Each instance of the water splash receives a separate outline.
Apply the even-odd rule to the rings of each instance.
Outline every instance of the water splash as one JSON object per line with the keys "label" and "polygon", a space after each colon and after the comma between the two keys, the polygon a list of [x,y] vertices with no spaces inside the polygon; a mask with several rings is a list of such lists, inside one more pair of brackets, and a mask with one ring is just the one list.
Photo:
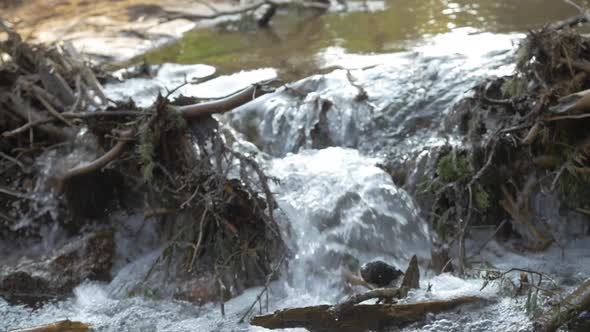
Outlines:
{"label": "water splash", "polygon": [[431,242],[430,232],[425,222],[419,217],[417,208],[408,194],[394,185],[389,174],[376,166],[378,159],[365,157],[355,150],[339,148],[329,148],[321,150],[309,150],[272,161],[268,172],[282,181],[275,189],[279,205],[290,221],[290,226],[297,231],[293,236],[296,255],[291,267],[295,287],[312,293],[319,292],[326,301],[340,293],[325,286],[331,283],[339,284],[341,269],[349,269],[356,273],[359,264],[378,258],[388,261],[404,268],[412,255],[426,257],[430,254]]}

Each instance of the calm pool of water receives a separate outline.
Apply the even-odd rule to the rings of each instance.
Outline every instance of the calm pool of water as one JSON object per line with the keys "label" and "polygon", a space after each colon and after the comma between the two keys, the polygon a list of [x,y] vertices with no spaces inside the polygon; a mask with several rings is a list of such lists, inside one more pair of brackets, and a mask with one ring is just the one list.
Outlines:
{"label": "calm pool of water", "polygon": [[[289,80],[304,77],[316,72],[326,65],[317,55],[328,48],[338,47],[345,54],[391,53],[411,49],[417,44],[434,36],[467,27],[472,28],[473,33],[482,32],[502,33],[515,32],[525,32],[530,29],[542,27],[545,23],[563,19],[577,14],[575,9],[561,1],[551,0],[499,0],[495,1],[483,0],[476,1],[462,0],[399,0],[348,1],[349,12],[332,12],[323,15],[315,10],[295,8],[281,10],[273,19],[269,29],[254,29],[245,21],[225,24],[215,29],[200,29],[189,32],[179,41],[140,57],[152,63],[170,62],[181,63],[203,63],[216,66],[221,73],[265,67],[276,67],[283,78]],[[457,52],[474,46],[459,39],[456,43]]]}

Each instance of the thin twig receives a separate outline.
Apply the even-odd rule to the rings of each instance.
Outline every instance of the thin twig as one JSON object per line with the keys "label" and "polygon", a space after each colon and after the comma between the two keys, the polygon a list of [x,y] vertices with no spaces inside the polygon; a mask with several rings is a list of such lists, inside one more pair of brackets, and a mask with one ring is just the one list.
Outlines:
{"label": "thin twig", "polygon": [[31,195],[24,193],[19,192],[5,187],[4,186],[0,186],[0,193],[1,193],[17,198],[25,199],[34,201],[38,200],[38,199]]}
{"label": "thin twig", "polygon": [[49,113],[63,122],[67,125],[71,127],[73,126],[73,124],[67,120],[56,110],[51,105],[41,94],[36,94],[37,99],[40,101]]}
{"label": "thin twig", "polygon": [[243,323],[246,317],[247,317],[254,307],[256,303],[260,301],[262,296],[268,289],[271,280],[274,275],[280,267],[282,263],[286,256],[284,253],[278,262],[268,275],[264,287],[258,295],[256,299],[245,313],[238,322],[239,323]]}
{"label": "thin twig", "polygon": [[26,166],[21,162],[17,159],[10,156],[4,153],[0,152],[0,157],[1,157],[10,161],[19,166],[21,170],[28,174],[29,170],[30,172],[29,167]]}
{"label": "thin twig", "polygon": [[199,236],[197,241],[196,246],[194,249],[193,255],[191,259],[189,267],[188,272],[191,272],[199,249],[203,238],[203,226],[208,209],[207,205],[205,208],[201,217],[199,228]]}
{"label": "thin twig", "polygon": [[494,239],[496,235],[508,221],[508,219],[504,219],[496,228],[494,232],[492,234],[479,248],[476,252],[475,255],[476,255],[480,254],[483,249],[487,246],[489,242]]}
{"label": "thin twig", "polygon": [[588,118],[590,117],[590,113],[584,113],[586,114],[570,115],[566,115],[554,116],[543,119],[545,120],[543,121],[550,122],[562,120],[573,119],[579,119]]}

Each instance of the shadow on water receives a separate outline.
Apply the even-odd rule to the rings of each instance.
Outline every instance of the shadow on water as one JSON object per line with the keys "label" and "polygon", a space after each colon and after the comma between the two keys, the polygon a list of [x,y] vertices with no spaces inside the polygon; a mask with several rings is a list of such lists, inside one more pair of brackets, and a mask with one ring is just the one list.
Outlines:
{"label": "shadow on water", "polygon": [[[276,67],[284,79],[291,80],[301,78],[317,72],[322,67],[314,55],[331,46],[341,47],[348,53],[366,54],[371,53],[390,53],[408,50],[418,41],[440,34],[451,32],[456,28],[470,27],[476,30],[496,33],[521,32],[540,27],[547,22],[558,20],[577,14],[571,7],[561,1],[549,0],[496,1],[438,0],[417,1],[413,0],[388,0],[384,1],[348,1],[347,12],[331,12],[324,15],[316,9],[295,7],[279,10],[268,29],[255,29],[251,18],[246,17],[243,21],[226,23],[214,29],[198,29],[190,32],[177,42],[149,53],[141,57],[152,63],[172,62],[179,63],[206,63],[217,67],[221,73],[265,67]],[[457,48],[462,48],[461,43],[457,43]]]}

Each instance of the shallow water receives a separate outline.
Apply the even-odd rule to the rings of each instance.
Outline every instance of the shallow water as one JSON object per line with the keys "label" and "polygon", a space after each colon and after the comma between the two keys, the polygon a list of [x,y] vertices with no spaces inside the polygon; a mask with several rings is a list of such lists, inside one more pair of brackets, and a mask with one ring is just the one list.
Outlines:
{"label": "shallow water", "polygon": [[[411,196],[394,184],[390,176],[376,165],[386,158],[423,158],[432,148],[448,143],[461,144],[442,134],[443,119],[454,102],[487,76],[510,74],[513,47],[526,29],[537,27],[547,20],[567,17],[575,12],[559,1],[462,1],[392,1],[366,3],[368,7],[385,11],[340,13],[309,17],[309,12],[293,15],[286,13],[275,20],[272,31],[237,31],[239,23],[231,23],[220,29],[195,31],[178,43],[146,55],[149,60],[191,63],[187,66],[165,64],[154,79],[135,79],[105,87],[109,96],[116,99],[132,97],[142,106],[150,105],[157,93],[176,86],[186,79],[204,77],[216,71],[219,77],[209,82],[186,86],[177,93],[205,98],[224,96],[256,81],[277,77],[289,80],[324,71],[329,73],[293,83],[236,110],[221,120],[237,138],[233,147],[256,154],[268,173],[283,180],[273,188],[282,211],[279,220],[288,233],[287,242],[296,254],[284,275],[270,286],[269,310],[339,301],[346,294],[338,280],[343,269],[353,270],[367,260],[381,258],[404,268],[412,254],[428,257],[433,233],[420,217]],[[89,283],[78,286],[72,299],[47,305],[35,311],[21,306],[10,306],[0,299],[0,330],[29,326],[67,318],[91,323],[98,331],[263,331],[237,322],[257,296],[260,288],[251,289],[225,304],[226,318],[221,317],[218,306],[212,304],[199,307],[184,302],[152,299],[149,295],[130,297],[126,290],[144,276],[159,250],[131,252],[130,241],[140,241],[123,236],[118,239],[118,252],[131,263],[117,262],[113,280],[110,284]],[[494,284],[481,291],[482,280],[476,275],[466,281],[449,275],[434,277],[424,272],[421,285],[433,284],[430,293],[423,289],[410,294],[410,300],[443,299],[465,295],[477,295],[491,300],[488,305],[430,317],[424,326],[409,326],[406,331],[530,331],[531,322],[523,309],[523,300],[503,297],[500,285]],[[577,240],[536,255],[513,253],[493,241],[480,258],[501,269],[516,266],[546,271],[568,288],[589,275],[588,240]],[[334,105],[324,120],[328,129],[320,139],[312,133],[321,119],[321,104],[327,101]],[[142,237],[148,247],[154,235],[147,229]],[[133,229],[141,218],[121,220]],[[368,97],[357,100],[360,86]],[[293,95],[292,88],[304,91],[306,96]],[[467,242],[470,248],[477,248],[481,241]]]}
{"label": "shallow water", "polygon": [[[370,1],[347,1],[349,12],[338,12],[343,6],[334,6],[334,12],[323,15],[314,10],[292,9],[280,11],[272,21],[269,29],[254,29],[249,22],[230,22],[214,29],[200,29],[189,32],[179,41],[140,57],[152,63],[170,62],[179,63],[207,63],[215,66],[223,73],[266,67],[279,69],[281,79],[292,80],[315,74],[319,69],[338,64],[325,63],[319,55],[334,47],[340,48],[345,54],[382,54],[412,50],[416,45],[437,35],[449,33],[461,28],[471,28],[473,32],[512,33],[541,27],[545,23],[566,18],[577,14],[576,10],[562,1],[550,0],[523,0],[519,1],[505,0],[490,1],[486,0],[473,1],[461,0],[374,0]],[[459,53],[477,46],[458,39],[450,46]]]}

